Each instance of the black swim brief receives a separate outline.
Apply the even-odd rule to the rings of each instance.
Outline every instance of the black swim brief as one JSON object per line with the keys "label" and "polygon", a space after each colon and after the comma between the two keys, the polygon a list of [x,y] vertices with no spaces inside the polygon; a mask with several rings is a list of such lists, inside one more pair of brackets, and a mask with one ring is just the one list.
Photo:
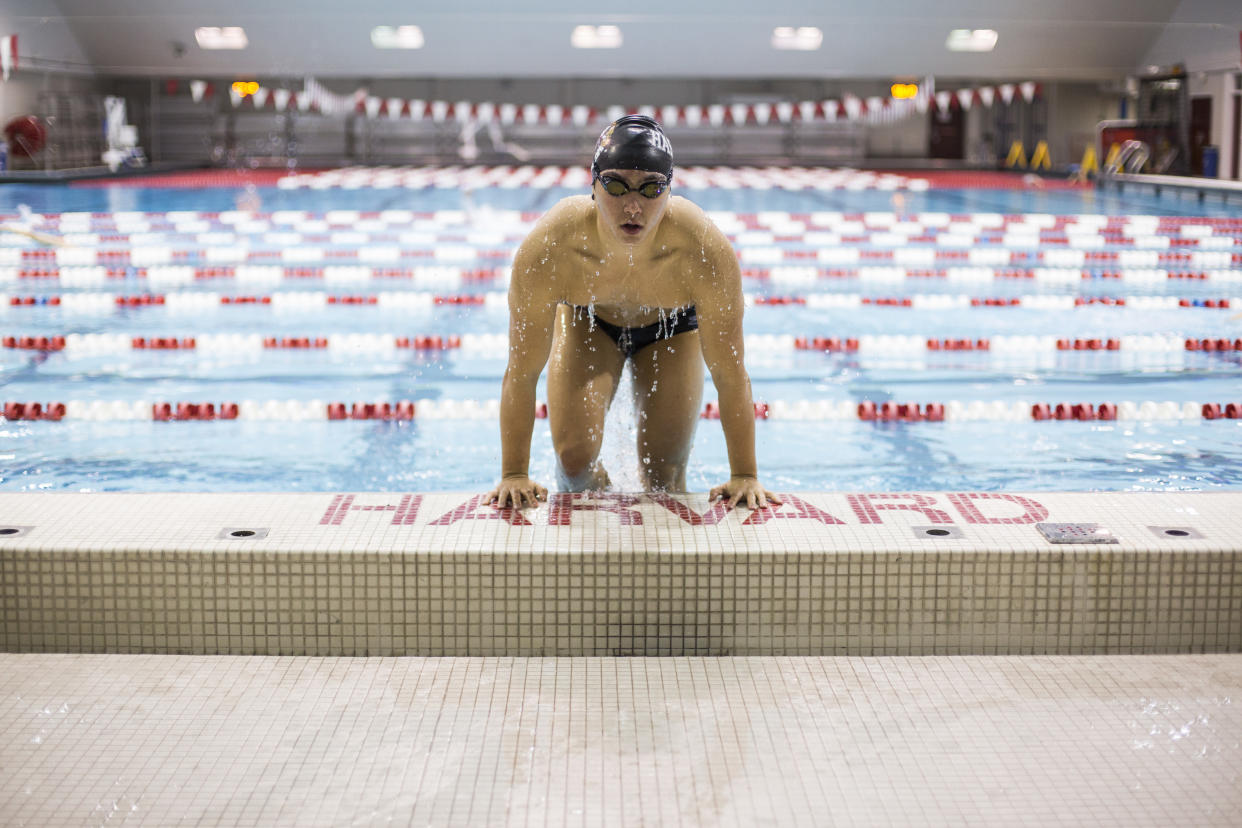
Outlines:
{"label": "black swim brief", "polygon": [[594,323],[615,342],[627,359],[633,357],[636,353],[660,340],[698,329],[697,313],[694,306],[671,311],[665,318],[646,326],[628,327],[619,326],[601,319],[588,309],[575,306],[575,310],[579,310],[591,315]]}

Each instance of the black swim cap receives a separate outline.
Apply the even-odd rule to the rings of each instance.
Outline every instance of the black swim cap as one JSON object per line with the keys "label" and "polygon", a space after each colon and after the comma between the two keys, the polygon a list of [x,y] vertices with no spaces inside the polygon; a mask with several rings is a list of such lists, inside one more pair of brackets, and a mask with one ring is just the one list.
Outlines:
{"label": "black swim cap", "polygon": [[619,119],[605,129],[598,139],[593,158],[592,175],[597,176],[603,169],[638,170],[663,174],[671,182],[673,175],[673,156],[671,144],[659,124],[652,118],[641,115],[628,115]]}

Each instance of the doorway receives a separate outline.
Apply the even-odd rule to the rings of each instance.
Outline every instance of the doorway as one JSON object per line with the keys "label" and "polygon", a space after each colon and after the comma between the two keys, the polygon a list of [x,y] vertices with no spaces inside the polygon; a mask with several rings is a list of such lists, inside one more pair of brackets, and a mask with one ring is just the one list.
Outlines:
{"label": "doorway", "polygon": [[1204,176],[1203,159],[1203,148],[1211,143],[1211,126],[1212,98],[1208,96],[1191,97],[1190,138],[1190,171],[1193,176]]}
{"label": "doorway", "polygon": [[929,113],[930,122],[929,129],[929,158],[952,159],[960,160],[964,158],[964,110],[956,105],[946,108],[938,108]]}

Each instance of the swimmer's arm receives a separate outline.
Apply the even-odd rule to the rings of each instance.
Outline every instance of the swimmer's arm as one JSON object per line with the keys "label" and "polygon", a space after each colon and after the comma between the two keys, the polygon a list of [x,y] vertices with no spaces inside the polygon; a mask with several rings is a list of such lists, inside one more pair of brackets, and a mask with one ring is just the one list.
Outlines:
{"label": "swimmer's arm", "polygon": [[714,262],[713,271],[695,300],[700,325],[699,329],[702,354],[717,390],[721,422],[727,448],[731,472],[730,483],[712,489],[712,498],[722,495],[734,505],[744,499],[749,507],[765,506],[768,501],[781,502],[759,484],[755,447],[755,419],[751,384],[744,364],[743,315],[743,297],[740,271],[735,254],[722,236],[717,245],[717,255],[708,257]]}
{"label": "swimmer's arm", "polygon": [[515,258],[509,293],[509,344],[507,365],[502,383],[500,403],[500,417],[502,452],[502,481],[489,495],[489,500],[496,500],[498,506],[508,505],[507,500],[516,506],[535,505],[536,500],[546,498],[546,490],[529,480],[530,447],[535,417],[536,391],[539,378],[549,358],[554,328],[556,302],[541,245],[527,240],[519,249]]}

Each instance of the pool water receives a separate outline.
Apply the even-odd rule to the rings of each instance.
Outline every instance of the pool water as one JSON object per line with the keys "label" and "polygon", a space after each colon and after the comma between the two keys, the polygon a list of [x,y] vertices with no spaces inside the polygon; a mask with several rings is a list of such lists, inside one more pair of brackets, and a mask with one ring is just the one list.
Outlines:
{"label": "pool water", "polygon": [[[0,233],[0,328],[7,339],[67,337],[65,349],[0,348],[3,401],[75,401],[62,421],[11,419],[0,425],[0,489],[10,491],[434,491],[486,489],[499,471],[499,435],[494,409],[504,365],[504,259],[535,215],[571,191],[565,188],[289,189],[267,185],[251,190],[9,185],[0,192],[0,224],[45,217],[37,226],[102,251],[94,267],[27,253],[46,248],[13,233]],[[1242,318],[1242,232],[1222,205],[1076,190],[936,190],[893,192],[699,188],[682,192],[714,214],[741,251],[747,298],[747,361],[756,397],[772,414],[757,424],[758,453],[764,482],[776,490],[1138,490],[1242,488],[1242,419],[1187,416],[1205,403],[1242,403]],[[720,424],[702,420],[687,477],[692,490],[705,490],[728,476]],[[604,459],[620,489],[635,488],[632,410],[618,402],[605,441]],[[244,414],[236,420],[158,422],[148,412],[160,401],[237,402]],[[867,401],[947,405],[947,421],[864,421],[853,412]],[[413,400],[414,420],[328,420],[324,405]],[[1032,405],[1130,403],[1117,420],[1033,420]],[[545,420],[538,420],[533,444],[532,475],[552,484],[554,463]],[[460,337],[460,348],[393,347],[391,337]],[[194,349],[134,348],[133,339],[195,338]],[[1068,225],[1100,229],[1092,245],[1055,237]],[[263,347],[263,340],[327,339],[329,347]],[[990,341],[989,349],[927,348],[927,339],[943,343]],[[115,298],[159,295],[165,303],[118,306]],[[1012,250],[1012,259],[970,258],[978,248]],[[230,245],[248,249],[250,258],[209,258]],[[1229,347],[1187,350],[1186,340],[1230,343]],[[1120,250],[1117,258],[1096,262],[1092,254]],[[107,250],[127,250],[128,259],[109,260]],[[856,251],[840,260],[822,249]],[[254,215],[236,213],[240,198]],[[30,275],[40,266],[58,277]]]}

